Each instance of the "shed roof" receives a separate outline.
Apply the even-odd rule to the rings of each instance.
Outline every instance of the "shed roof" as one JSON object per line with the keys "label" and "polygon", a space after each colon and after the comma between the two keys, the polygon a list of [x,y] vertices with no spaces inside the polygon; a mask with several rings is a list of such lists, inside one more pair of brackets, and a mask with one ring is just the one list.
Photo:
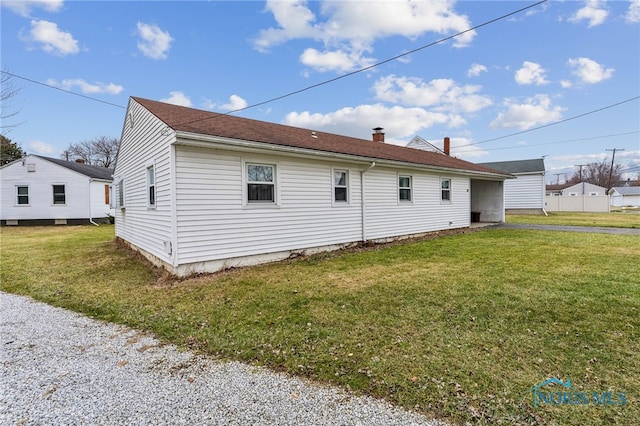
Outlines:
{"label": "shed roof", "polygon": [[113,171],[112,169],[75,162],[69,161],[37,155],[34,156],[56,164],[89,177],[94,179],[98,179],[112,181],[113,179]]}
{"label": "shed roof", "polygon": [[198,134],[284,146],[363,157],[373,160],[389,160],[412,164],[480,173],[505,178],[511,177],[508,173],[462,160],[457,158],[432,152],[335,134],[217,113],[164,103],[136,97],[131,97],[173,130]]}
{"label": "shed roof", "polygon": [[491,162],[480,163],[481,165],[513,174],[528,173],[536,173],[545,172],[544,160],[541,158],[536,159],[518,160],[513,161]]}
{"label": "shed roof", "polygon": [[614,187],[612,188],[622,195],[640,195],[640,186],[625,186],[621,187]]}

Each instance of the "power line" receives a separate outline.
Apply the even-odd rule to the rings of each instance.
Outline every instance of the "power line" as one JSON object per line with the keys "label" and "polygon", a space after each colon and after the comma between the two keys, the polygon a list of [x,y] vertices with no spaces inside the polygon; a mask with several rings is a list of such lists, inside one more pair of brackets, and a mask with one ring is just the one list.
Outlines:
{"label": "power line", "polygon": [[614,107],[636,100],[640,98],[640,96],[636,96],[592,111],[591,111],[571,117],[551,123],[543,125],[526,130],[506,135],[485,140],[469,144],[466,146],[481,144],[498,140],[530,132],[559,124],[579,118]]}
{"label": "power line", "polygon": [[197,122],[206,120],[242,111],[260,106],[286,98],[331,83],[374,68],[433,46],[455,38],[466,33],[473,31],[537,6],[547,2],[547,0],[542,0],[535,3],[490,20],[452,35],[414,49],[352,72],[347,73],[331,79],[327,80],[263,101],[241,108],[229,111],[223,114],[198,119],[178,124],[179,125],[191,124]]}
{"label": "power line", "polygon": [[126,107],[121,105],[116,104],[96,98],[68,90],[38,81],[6,71],[0,70],[4,74],[14,77],[36,84],[44,86],[49,88],[54,89],[70,94],[105,104],[123,109],[126,109]]}
{"label": "power line", "polygon": [[524,148],[540,146],[566,143],[607,138],[622,136],[640,133],[640,130],[614,134],[597,136],[582,138],[550,142],[543,143],[537,144],[531,144],[514,146],[485,149],[485,151],[490,151],[511,149]]}

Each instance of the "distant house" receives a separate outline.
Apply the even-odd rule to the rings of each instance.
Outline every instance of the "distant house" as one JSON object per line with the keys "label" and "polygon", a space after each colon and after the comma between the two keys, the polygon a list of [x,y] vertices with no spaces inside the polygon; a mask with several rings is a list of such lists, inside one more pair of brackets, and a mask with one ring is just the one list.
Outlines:
{"label": "distant house", "polygon": [[545,183],[545,168],[544,161],[541,157],[540,159],[533,159],[509,161],[481,163],[483,166],[509,173],[518,178],[514,180],[505,181],[505,206],[507,213],[540,213],[544,212],[545,206],[545,196],[546,192]]}
{"label": "distant house", "polygon": [[1,196],[0,224],[5,225],[39,225],[96,223],[108,221],[108,216],[112,211],[109,205],[110,200],[109,187],[112,181],[113,170],[80,163],[34,155],[29,155],[21,159],[0,167]]}
{"label": "distant house", "polygon": [[610,192],[610,196],[611,206],[620,207],[640,207],[640,186],[624,186],[620,187],[613,187]]}
{"label": "distant house", "polygon": [[581,182],[576,184],[571,185],[564,188],[561,193],[562,196],[604,196],[608,194],[606,188],[600,186],[585,182]]}
{"label": "distant house", "polygon": [[114,190],[116,235],[158,265],[179,276],[283,259],[293,255],[329,250],[364,241],[380,242],[429,232],[470,226],[472,210],[481,214],[485,221],[504,222],[503,185],[509,174],[438,153],[419,150],[384,143],[384,134],[380,128],[367,140],[209,112],[133,97],[128,104],[113,183]]}
{"label": "distant house", "polygon": [[566,188],[572,185],[568,183],[563,183],[565,184],[547,184],[546,187],[546,196],[562,196],[562,191]]}

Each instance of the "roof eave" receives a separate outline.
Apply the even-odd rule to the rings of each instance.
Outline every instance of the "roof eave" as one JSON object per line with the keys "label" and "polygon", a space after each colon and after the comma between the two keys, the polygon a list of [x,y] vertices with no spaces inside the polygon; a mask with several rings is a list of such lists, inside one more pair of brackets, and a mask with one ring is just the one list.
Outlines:
{"label": "roof eave", "polygon": [[272,151],[284,154],[315,159],[320,158],[363,163],[367,165],[373,162],[379,165],[385,165],[399,167],[407,167],[418,169],[459,174],[493,180],[515,179],[517,177],[509,174],[500,174],[463,169],[394,160],[349,154],[283,145],[229,138],[182,131],[175,131],[176,138],[173,143],[177,145],[194,146],[210,148],[230,148],[247,152],[257,152]]}

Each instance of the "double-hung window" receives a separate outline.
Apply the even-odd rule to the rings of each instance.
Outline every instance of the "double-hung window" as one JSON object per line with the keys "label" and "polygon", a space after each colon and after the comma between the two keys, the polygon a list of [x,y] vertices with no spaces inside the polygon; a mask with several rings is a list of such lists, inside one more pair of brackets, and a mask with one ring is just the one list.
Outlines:
{"label": "double-hung window", "polygon": [[29,186],[24,185],[18,185],[20,186],[16,186],[16,204],[19,205],[25,205],[23,206],[29,205]]}
{"label": "double-hung window", "polygon": [[348,203],[348,170],[333,169],[333,182],[334,202],[343,203]]}
{"label": "double-hung window", "polygon": [[398,196],[400,201],[412,201],[412,180],[411,176],[398,176]]}
{"label": "double-hung window", "polygon": [[65,185],[53,185],[53,204],[56,205],[62,205],[66,204],[66,198]]}
{"label": "double-hung window", "polygon": [[154,165],[150,165],[146,167],[147,181],[147,199],[149,208],[155,208],[156,204],[156,194],[155,173],[155,169]]}
{"label": "double-hung window", "polygon": [[247,182],[247,203],[275,203],[275,165],[259,164],[246,164]]}
{"label": "double-hung window", "polygon": [[442,178],[441,181],[441,200],[443,201],[450,202],[451,200],[451,179],[447,178]]}

